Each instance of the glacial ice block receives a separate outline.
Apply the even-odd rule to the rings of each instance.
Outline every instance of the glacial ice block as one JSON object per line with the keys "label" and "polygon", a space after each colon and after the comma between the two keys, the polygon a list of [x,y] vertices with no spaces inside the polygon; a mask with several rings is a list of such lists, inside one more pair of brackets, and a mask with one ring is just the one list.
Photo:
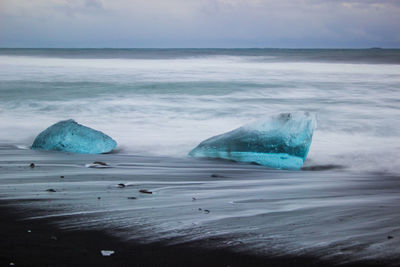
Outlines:
{"label": "glacial ice block", "polygon": [[105,153],[109,152],[115,148],[117,144],[111,137],[101,132],[79,124],[71,119],[69,120],[61,121],[53,125],[46,129],[37,136],[34,141],[31,148],[35,150],[52,150],[77,153],[96,154]]}
{"label": "glacial ice block", "polygon": [[202,142],[188,154],[191,156],[198,157],[219,158],[232,160],[242,162],[255,163],[273,168],[282,169],[291,169],[295,170],[301,168],[307,156],[312,139],[313,132],[316,126],[316,120],[315,115],[307,112],[296,112],[292,113],[283,113],[264,120],[249,124],[226,133],[212,137]]}

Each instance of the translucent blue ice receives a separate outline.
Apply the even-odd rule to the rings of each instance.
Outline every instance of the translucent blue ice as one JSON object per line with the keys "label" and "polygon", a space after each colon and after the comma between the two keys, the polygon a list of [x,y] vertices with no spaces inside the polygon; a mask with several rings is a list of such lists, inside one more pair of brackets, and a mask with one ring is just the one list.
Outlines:
{"label": "translucent blue ice", "polygon": [[70,120],[61,121],[51,126],[39,134],[34,141],[32,145],[32,149],[39,150],[52,150],[77,153],[96,154],[105,153],[109,152],[115,148],[117,144],[112,138],[101,132],[79,124],[72,119]]}
{"label": "translucent blue ice", "polygon": [[249,124],[226,133],[212,137],[202,142],[194,149],[188,155],[195,157],[222,158],[242,162],[255,163],[273,168],[282,169],[300,169],[306,159],[311,143],[314,130],[316,126],[316,120],[315,115],[307,112],[297,112],[293,113],[285,113],[274,116],[264,120]]}

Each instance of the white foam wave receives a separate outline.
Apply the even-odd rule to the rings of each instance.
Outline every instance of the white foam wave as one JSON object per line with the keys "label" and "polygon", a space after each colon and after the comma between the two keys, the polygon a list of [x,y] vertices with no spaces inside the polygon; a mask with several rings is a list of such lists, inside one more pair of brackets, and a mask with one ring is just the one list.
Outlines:
{"label": "white foam wave", "polygon": [[398,137],[400,133],[400,97],[396,91],[400,83],[400,65],[306,63],[253,61],[245,57],[215,57],[168,59],[82,59],[0,56],[0,91],[2,95],[0,102],[0,140],[29,146],[36,135],[50,125],[60,120],[72,118],[83,124],[105,132],[117,140],[120,153],[183,156],[201,141],[211,136],[231,130],[244,124],[276,113],[295,111],[311,111],[318,114],[319,123],[309,155],[309,162],[313,164],[338,164],[358,169],[400,171],[400,167],[393,163],[400,151]]}

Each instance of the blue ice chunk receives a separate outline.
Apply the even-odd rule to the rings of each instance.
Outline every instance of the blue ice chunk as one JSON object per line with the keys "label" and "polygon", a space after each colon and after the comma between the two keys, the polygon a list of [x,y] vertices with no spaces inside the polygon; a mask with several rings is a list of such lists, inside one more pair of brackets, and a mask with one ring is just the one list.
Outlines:
{"label": "blue ice chunk", "polygon": [[258,122],[252,123],[223,134],[212,137],[202,142],[188,154],[191,156],[196,157],[219,158],[232,160],[240,162],[255,163],[273,168],[282,169],[291,169],[295,170],[301,168],[307,156],[311,143],[314,130],[316,126],[316,120],[315,115],[307,112],[296,112],[292,113],[283,113]]}
{"label": "blue ice chunk", "polygon": [[117,144],[112,138],[101,132],[79,124],[71,119],[69,120],[61,121],[49,127],[38,135],[34,141],[31,148],[35,150],[52,150],[77,153],[96,154],[105,153],[109,152],[115,148]]}

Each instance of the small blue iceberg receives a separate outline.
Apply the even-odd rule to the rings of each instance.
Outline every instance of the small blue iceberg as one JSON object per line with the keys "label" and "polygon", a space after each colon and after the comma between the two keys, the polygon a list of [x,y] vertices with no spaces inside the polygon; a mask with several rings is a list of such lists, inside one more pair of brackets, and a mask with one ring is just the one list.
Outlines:
{"label": "small blue iceberg", "polygon": [[101,132],[79,124],[71,119],[69,120],[61,121],[51,126],[39,134],[34,141],[31,148],[35,150],[51,150],[76,153],[95,154],[106,153],[112,151],[117,145],[116,141],[107,135]]}
{"label": "small blue iceberg", "polygon": [[301,168],[307,156],[311,143],[314,129],[316,128],[316,119],[315,115],[307,112],[296,112],[292,113],[285,113],[274,116],[264,120],[249,124],[226,133],[212,137],[202,142],[188,154],[195,157],[220,158],[241,162],[255,163],[273,168],[284,169],[297,170]]}

